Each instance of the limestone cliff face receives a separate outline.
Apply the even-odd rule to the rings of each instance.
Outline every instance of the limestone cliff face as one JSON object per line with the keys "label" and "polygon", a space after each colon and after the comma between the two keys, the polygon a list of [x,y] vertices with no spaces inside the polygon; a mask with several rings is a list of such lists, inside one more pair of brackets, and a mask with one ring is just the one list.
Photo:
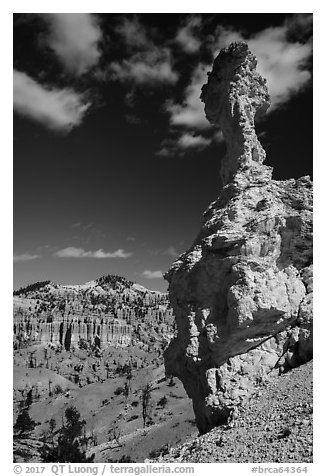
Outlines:
{"label": "limestone cliff face", "polygon": [[112,313],[102,314],[94,313],[74,312],[71,314],[58,312],[57,310],[53,312],[32,313],[21,307],[22,301],[16,300],[17,306],[14,315],[14,337],[23,340],[30,340],[32,343],[61,345],[67,350],[83,341],[91,345],[95,344],[102,348],[110,345],[119,346],[129,345],[132,339],[133,327],[121,319],[116,319]]}
{"label": "limestone cliff face", "polygon": [[139,341],[146,344],[163,341],[172,337],[173,333],[172,323],[173,319],[173,313],[166,295],[158,292],[150,291],[136,284],[116,276],[109,276],[78,286],[61,286],[48,281],[31,285],[14,293],[14,341],[17,347],[28,342],[36,344],[53,344],[67,350],[80,345],[95,345],[103,349],[109,346],[116,346],[121,347],[131,345]]}
{"label": "limestone cliff face", "polygon": [[204,432],[225,421],[238,405],[245,400],[270,373],[283,371],[312,359],[312,183],[309,177],[279,181],[271,180],[272,168],[263,165],[265,153],[255,133],[254,119],[269,107],[269,98],[265,80],[255,71],[256,60],[245,43],[235,43],[222,50],[216,59],[207,83],[202,89],[202,98],[208,120],[222,128],[228,151],[222,162],[221,173],[223,188],[218,198],[206,210],[202,227],[192,247],[175,261],[166,276],[169,283],[169,295],[175,314],[178,333],[164,355],[167,373],[179,376],[192,400],[199,430]]}

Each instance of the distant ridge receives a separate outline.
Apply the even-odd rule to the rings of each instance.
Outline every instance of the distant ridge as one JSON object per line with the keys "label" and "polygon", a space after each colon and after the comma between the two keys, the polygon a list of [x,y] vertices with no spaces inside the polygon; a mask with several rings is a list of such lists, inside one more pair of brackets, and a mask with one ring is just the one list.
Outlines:
{"label": "distant ridge", "polygon": [[14,296],[20,296],[32,292],[41,290],[47,286],[50,285],[55,288],[62,287],[60,288],[85,289],[95,287],[96,285],[101,286],[107,287],[108,286],[115,290],[117,290],[122,286],[129,289],[133,288],[139,291],[144,292],[156,293],[160,295],[165,295],[168,293],[163,293],[159,291],[155,290],[151,290],[133,281],[129,280],[122,276],[108,274],[87,282],[83,284],[58,284],[53,282],[49,280],[41,281],[29,284],[28,285],[17,290],[12,291]]}
{"label": "distant ridge", "polygon": [[51,281],[49,280],[44,281],[36,282],[21,288],[20,289],[13,292],[13,293],[14,296],[18,296],[22,294],[24,294],[35,291],[40,290],[46,286],[47,285],[51,283]]}

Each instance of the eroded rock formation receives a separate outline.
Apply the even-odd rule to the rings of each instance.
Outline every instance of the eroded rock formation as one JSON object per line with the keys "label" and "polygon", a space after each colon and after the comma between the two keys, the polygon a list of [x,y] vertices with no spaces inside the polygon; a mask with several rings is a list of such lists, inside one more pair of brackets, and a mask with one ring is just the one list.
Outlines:
{"label": "eroded rock formation", "polygon": [[125,346],[131,343],[133,332],[133,327],[125,321],[121,319],[116,319],[114,315],[110,312],[106,313],[94,313],[75,311],[71,314],[67,312],[61,313],[57,311],[37,313],[32,313],[21,307],[22,302],[20,300],[14,314],[14,337],[20,336],[22,341],[29,340],[36,344],[49,344],[60,345],[67,350],[75,346],[79,345],[81,341],[104,348],[110,345],[117,346]]}
{"label": "eroded rock formation", "polygon": [[180,378],[193,402],[198,428],[203,433],[224,422],[236,408],[256,390],[258,385],[270,374],[281,372],[306,362],[312,358],[312,183],[309,177],[279,181],[272,180],[272,168],[264,165],[265,153],[255,133],[254,119],[269,107],[269,99],[266,82],[256,71],[256,59],[245,43],[234,43],[221,51],[215,61],[207,83],[202,89],[202,98],[208,120],[221,128],[226,142],[227,153],[221,165],[222,190],[217,200],[210,204],[204,215],[204,221],[200,232],[191,248],[174,262],[166,277],[169,282],[169,294],[176,318],[178,333],[166,351],[165,362],[167,372]]}
{"label": "eroded rock formation", "polygon": [[62,286],[49,282],[37,283],[14,293],[14,340],[17,348],[27,342],[34,344],[53,344],[66,350],[83,345],[95,345],[102,349],[111,346],[123,347],[138,342],[154,345],[153,342],[160,342],[171,337],[173,333],[172,323],[173,319],[173,314],[166,294],[148,290],[123,278],[115,276],[109,276],[78,286]]}

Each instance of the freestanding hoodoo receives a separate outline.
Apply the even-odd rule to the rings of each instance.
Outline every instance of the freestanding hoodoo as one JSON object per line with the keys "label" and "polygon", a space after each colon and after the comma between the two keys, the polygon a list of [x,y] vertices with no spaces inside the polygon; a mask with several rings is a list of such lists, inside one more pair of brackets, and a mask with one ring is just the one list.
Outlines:
{"label": "freestanding hoodoo", "polygon": [[222,190],[217,200],[210,204],[204,215],[203,225],[191,248],[174,262],[166,277],[169,282],[169,294],[176,318],[178,333],[165,353],[166,372],[179,377],[192,400],[199,431],[203,433],[226,420],[238,405],[248,398],[269,374],[278,373],[306,362],[312,358],[312,183],[309,177],[279,181],[272,180],[272,168],[263,164],[266,155],[255,133],[254,120],[270,106],[266,82],[256,70],[256,59],[243,42],[232,44],[219,53],[201,95],[208,120],[221,128],[226,142],[227,151],[221,166]]}

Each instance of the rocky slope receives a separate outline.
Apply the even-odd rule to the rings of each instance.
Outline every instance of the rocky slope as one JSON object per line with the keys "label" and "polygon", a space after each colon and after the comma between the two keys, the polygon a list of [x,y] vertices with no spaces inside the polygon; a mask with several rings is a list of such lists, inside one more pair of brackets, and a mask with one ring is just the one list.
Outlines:
{"label": "rocky slope", "polygon": [[236,418],[200,437],[190,439],[184,444],[171,449],[165,456],[161,457],[156,461],[175,463],[181,462],[202,463],[228,462],[233,463],[312,463],[312,362],[292,370],[276,379],[272,379],[264,384],[252,398],[250,403],[241,408]]}
{"label": "rocky slope", "polygon": [[278,374],[312,359],[312,183],[309,177],[279,181],[272,180],[272,168],[264,165],[265,153],[255,133],[254,120],[269,107],[269,98],[265,80],[256,72],[256,60],[245,43],[235,43],[222,50],[216,59],[207,83],[201,91],[208,121],[222,128],[228,151],[222,162],[221,173],[223,187],[219,196],[206,210],[202,227],[191,248],[177,259],[166,276],[169,283],[169,294],[176,318],[178,334],[165,353],[166,372],[179,377],[192,400],[199,432],[204,433],[225,422],[270,374]]}
{"label": "rocky slope", "polygon": [[[158,455],[162,448],[184,442],[186,437],[197,433],[191,404],[181,383],[165,376],[163,361],[163,351],[174,332],[174,317],[166,294],[151,291],[117,276],[106,276],[80,286],[61,286],[48,281],[32,284],[14,293],[14,333],[13,406],[15,423],[26,401],[30,398],[29,416],[36,424],[32,431],[23,435],[14,434],[14,461],[41,462],[42,458],[40,451],[44,437],[49,430],[49,420],[54,419],[58,430],[62,425],[65,409],[69,406],[76,408],[86,422],[85,431],[85,445],[90,454],[95,454],[95,462],[128,460],[139,463],[151,455]],[[151,389],[146,426],[143,421],[142,404],[143,388],[149,384]],[[119,444],[113,435],[119,435]]]}
{"label": "rocky slope", "polygon": [[[14,456],[16,462],[41,462],[42,458],[39,451],[42,445],[43,434],[49,431],[49,421],[54,418],[58,430],[62,425],[65,409],[69,406],[75,407],[86,421],[85,429],[89,454],[95,454],[95,462],[119,461],[123,459],[132,462],[143,462],[145,458],[153,457],[170,447],[183,443],[188,437],[198,435],[191,405],[179,380],[172,381],[164,377],[164,366],[148,363],[144,368],[133,369],[130,384],[130,391],[127,395],[122,392],[126,382],[126,376],[112,375],[108,379],[87,385],[81,387],[47,369],[14,367],[14,386],[17,396],[14,415],[15,422],[22,401],[26,401],[26,393],[37,384],[38,393],[33,392],[32,403],[29,410],[29,415],[37,424],[31,434],[23,437],[14,438]],[[142,414],[142,390],[147,383],[151,383],[150,408],[150,415],[148,423],[144,429]],[[118,443],[114,437],[114,428],[119,436]],[[49,394],[49,378],[51,382],[52,395]],[[132,347],[130,352],[134,353],[137,349]]]}

